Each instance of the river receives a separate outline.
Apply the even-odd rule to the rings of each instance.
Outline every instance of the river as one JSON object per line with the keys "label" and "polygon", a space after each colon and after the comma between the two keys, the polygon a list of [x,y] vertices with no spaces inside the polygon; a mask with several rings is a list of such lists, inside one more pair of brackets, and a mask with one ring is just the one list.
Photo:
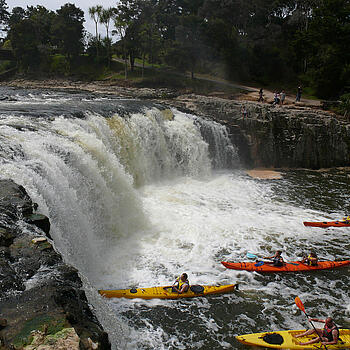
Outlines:
{"label": "river", "polygon": [[[147,102],[81,92],[10,89],[0,87],[0,178],[10,178],[24,186],[33,200],[39,204],[38,211],[50,217],[55,248],[62,254],[65,261],[79,269],[89,301],[110,337],[114,349],[246,349],[234,339],[235,335],[272,330],[303,329],[308,325],[305,317],[294,304],[295,296],[301,297],[309,314],[315,317],[333,316],[340,327],[350,328],[349,268],[308,273],[266,275],[228,270],[221,265],[220,261],[245,261],[247,252],[262,256],[271,255],[280,248],[286,261],[296,260],[314,248],[321,259],[343,260],[350,257],[349,228],[304,228],[302,221],[330,220],[338,219],[350,213],[349,191],[350,173],[348,169],[333,169],[326,171],[291,170],[282,171],[282,179],[260,180],[248,176],[240,166],[235,145],[231,144],[226,128],[212,121]],[[183,272],[187,272],[191,284],[239,283],[239,290],[231,294],[184,300],[144,300],[103,299],[96,290],[167,285]]]}

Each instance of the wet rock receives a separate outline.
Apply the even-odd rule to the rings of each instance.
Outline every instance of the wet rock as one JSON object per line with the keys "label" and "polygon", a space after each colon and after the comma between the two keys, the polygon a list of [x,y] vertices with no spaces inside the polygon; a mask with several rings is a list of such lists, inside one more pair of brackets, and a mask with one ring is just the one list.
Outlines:
{"label": "wet rock", "polygon": [[5,246],[7,247],[11,245],[15,237],[15,235],[8,229],[0,227],[0,246]]}
{"label": "wet rock", "polygon": [[21,291],[25,289],[23,282],[20,278],[16,273],[15,270],[7,260],[2,257],[0,257],[0,289],[3,294],[7,293],[11,291]]}
{"label": "wet rock", "polygon": [[[0,327],[0,338],[1,344],[5,349],[18,348],[36,349],[42,346],[40,341],[45,341],[45,349],[79,349],[80,342],[88,338],[100,349],[110,349],[108,337],[91,311],[82,287],[82,283],[77,270],[63,262],[61,255],[56,251],[46,237],[37,235],[37,222],[46,222],[46,227],[39,227],[48,231],[49,223],[47,217],[32,213],[34,205],[23,187],[9,180],[0,180],[0,219],[2,224],[0,232],[0,308],[2,316],[6,319],[7,327]],[[73,330],[72,335],[67,335],[64,330],[68,328]],[[26,217],[27,224],[23,225],[22,217]],[[36,332],[34,337],[32,330]]]}
{"label": "wet rock", "polygon": [[45,215],[39,214],[34,213],[34,214],[27,215],[25,218],[25,221],[31,224],[33,224],[44,231],[49,238],[52,239],[52,238],[49,232],[50,232],[50,222],[48,218]]}
{"label": "wet rock", "polygon": [[182,110],[213,119],[227,126],[233,143],[238,147],[239,156],[243,164],[249,167],[302,168],[316,169],[343,166],[348,166],[350,155],[350,124],[330,113],[306,107],[294,106],[279,107],[251,102],[244,101],[248,114],[246,118],[242,118],[241,111],[242,102],[214,97],[191,95],[184,95],[166,103]]}

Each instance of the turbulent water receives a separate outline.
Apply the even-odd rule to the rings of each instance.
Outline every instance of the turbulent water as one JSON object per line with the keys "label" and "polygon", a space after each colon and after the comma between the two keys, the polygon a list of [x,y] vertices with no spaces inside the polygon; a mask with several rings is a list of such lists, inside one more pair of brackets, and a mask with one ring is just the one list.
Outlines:
{"label": "turbulent water", "polygon": [[[301,171],[285,171],[281,180],[253,180],[240,169],[235,146],[231,144],[225,128],[211,121],[149,103],[83,93],[12,90],[1,88],[0,117],[0,177],[12,179],[26,188],[33,200],[39,204],[39,211],[50,218],[55,246],[62,254],[65,260],[78,268],[81,274],[89,300],[110,337],[114,349],[245,349],[234,339],[235,335],[267,330],[298,329],[307,326],[305,318],[293,303],[297,295],[303,300],[309,314],[315,317],[332,315],[341,327],[350,328],[350,313],[349,268],[300,274],[270,275],[226,270],[219,261],[245,261],[247,251],[261,256],[272,255],[276,249],[282,249],[285,260],[295,260],[314,248],[322,259],[344,259],[350,257],[349,228],[320,229],[303,227],[302,221],[336,219],[350,213],[349,192],[349,171],[342,169],[321,172]],[[240,290],[228,295],[184,300],[106,300],[98,295],[97,290],[167,285],[183,272],[187,271],[191,284],[240,283]]]}

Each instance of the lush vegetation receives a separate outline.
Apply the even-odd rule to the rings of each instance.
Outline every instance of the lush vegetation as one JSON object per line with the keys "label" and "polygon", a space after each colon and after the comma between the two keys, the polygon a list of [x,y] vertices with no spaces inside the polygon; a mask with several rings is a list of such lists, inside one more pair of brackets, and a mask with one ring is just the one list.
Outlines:
{"label": "lush vegetation", "polygon": [[[350,87],[350,0],[344,0],[126,0],[119,0],[114,8],[105,9],[98,5],[89,8],[89,15],[95,23],[95,35],[86,35],[83,26],[84,19],[82,10],[69,3],[54,12],[42,6],[22,8],[16,7],[9,14],[5,0],[0,0],[0,23],[7,26],[7,40],[11,45],[20,68],[28,73],[37,71],[61,74],[75,74],[83,59],[84,64],[104,66],[103,70],[108,75],[112,74],[112,55],[116,55],[125,61],[124,79],[134,77],[133,72],[138,61],[140,75],[144,76],[144,66],[164,65],[174,67],[178,71],[189,71],[193,77],[200,72],[234,81],[254,83],[260,86],[294,86],[299,83],[318,98],[338,100],[342,96],[343,106],[347,106]],[[102,69],[89,69],[100,74]],[[104,28],[102,37],[99,31]]]}

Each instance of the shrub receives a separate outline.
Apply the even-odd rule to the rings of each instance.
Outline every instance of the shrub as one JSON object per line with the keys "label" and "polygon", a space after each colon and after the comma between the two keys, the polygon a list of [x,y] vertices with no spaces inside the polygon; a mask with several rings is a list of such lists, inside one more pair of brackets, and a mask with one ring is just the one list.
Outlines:
{"label": "shrub", "polygon": [[349,93],[342,95],[340,98],[341,103],[340,104],[339,109],[341,113],[345,116],[350,116],[350,93]]}

